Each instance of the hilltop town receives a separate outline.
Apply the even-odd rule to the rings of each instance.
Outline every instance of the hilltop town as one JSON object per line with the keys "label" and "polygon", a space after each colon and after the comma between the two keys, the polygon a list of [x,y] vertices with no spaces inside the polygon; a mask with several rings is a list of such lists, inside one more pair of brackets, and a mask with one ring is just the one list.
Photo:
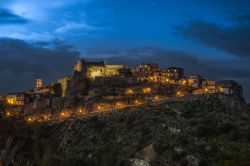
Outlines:
{"label": "hilltop town", "polygon": [[232,80],[217,81],[213,80],[206,80],[197,74],[186,76],[183,68],[173,67],[161,68],[156,64],[140,64],[132,68],[121,65],[108,65],[104,62],[87,62],[83,60],[78,60],[73,69],[74,75],[60,78],[55,82],[44,87],[42,79],[36,79],[36,87],[21,93],[12,93],[1,97],[0,132],[0,166],[8,162],[14,165],[39,165],[44,166],[53,165],[57,166],[102,165],[132,166],[187,165],[250,165],[250,144],[250,107],[246,103],[242,93],[243,89],[238,83]]}
{"label": "hilltop town", "polygon": [[0,97],[1,113],[7,118],[12,117],[23,118],[29,122],[38,122],[60,120],[72,117],[87,116],[96,113],[115,111],[121,109],[155,103],[159,103],[170,100],[172,101],[185,100],[196,98],[203,95],[219,95],[223,98],[230,97],[240,98],[244,103],[243,90],[242,86],[232,80],[225,80],[219,81],[211,80],[207,80],[196,74],[185,76],[183,68],[177,67],[160,68],[158,64],[140,64],[132,68],[127,67],[123,65],[107,65],[104,61],[96,62],[88,62],[84,60],[78,60],[73,68],[74,74],[71,76],[66,76],[59,78],[57,82],[52,83],[47,86],[43,86],[43,79],[36,79],[36,87],[20,93],[11,93]]}

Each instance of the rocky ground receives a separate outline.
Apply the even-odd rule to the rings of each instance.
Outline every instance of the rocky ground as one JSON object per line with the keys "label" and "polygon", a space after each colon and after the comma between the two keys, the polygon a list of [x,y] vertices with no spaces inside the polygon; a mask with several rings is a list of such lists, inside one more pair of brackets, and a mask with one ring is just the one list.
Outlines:
{"label": "rocky ground", "polygon": [[81,119],[69,120],[51,124],[33,124],[22,128],[23,134],[17,134],[18,130],[12,132],[15,140],[13,144],[18,144],[21,140],[22,144],[14,160],[21,160],[28,161],[35,165],[61,165],[59,166],[102,165],[109,166],[118,165],[142,165],[146,166],[151,165],[155,166],[166,165],[250,165],[250,126],[249,111],[227,106],[217,99],[210,99],[205,101],[203,100],[192,101],[172,102],[154,106],[145,106],[138,108],[120,111],[118,112]]}

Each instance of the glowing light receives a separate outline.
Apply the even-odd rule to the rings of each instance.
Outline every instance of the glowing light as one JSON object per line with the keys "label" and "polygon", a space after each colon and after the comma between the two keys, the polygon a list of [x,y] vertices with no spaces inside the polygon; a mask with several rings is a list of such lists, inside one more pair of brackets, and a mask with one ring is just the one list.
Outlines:
{"label": "glowing light", "polygon": [[6,115],[9,116],[10,116],[10,112],[7,112]]}
{"label": "glowing light", "polygon": [[155,96],[154,99],[157,100],[160,98],[157,96]]}
{"label": "glowing light", "polygon": [[186,80],[185,80],[181,83],[184,85],[186,85]]}
{"label": "glowing light", "polygon": [[151,88],[144,88],[143,91],[143,93],[151,93]]}
{"label": "glowing light", "polygon": [[33,119],[29,117],[28,120],[28,122],[31,122],[32,120]]}
{"label": "glowing light", "polygon": [[7,103],[11,105],[15,105],[16,101],[14,98],[12,98],[8,97],[7,99]]}
{"label": "glowing light", "polygon": [[178,91],[177,94],[177,96],[180,96],[181,94],[182,93]]}
{"label": "glowing light", "polygon": [[127,94],[133,94],[134,93],[132,89],[128,89],[127,92]]}
{"label": "glowing light", "polygon": [[65,116],[65,113],[63,112],[60,114],[63,116]]}
{"label": "glowing light", "polygon": [[208,92],[208,88],[205,88],[205,92]]}
{"label": "glowing light", "polygon": [[90,77],[94,79],[96,77],[100,76],[101,75],[100,72],[94,72],[94,71],[90,73]]}
{"label": "glowing light", "polygon": [[118,102],[115,104],[118,106],[122,105]]}

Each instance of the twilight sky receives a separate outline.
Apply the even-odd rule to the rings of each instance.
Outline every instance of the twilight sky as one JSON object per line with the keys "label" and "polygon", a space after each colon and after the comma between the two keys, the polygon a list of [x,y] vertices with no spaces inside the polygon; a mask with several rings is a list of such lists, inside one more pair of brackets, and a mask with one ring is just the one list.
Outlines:
{"label": "twilight sky", "polygon": [[227,79],[234,79],[241,83],[245,90],[245,95],[249,102],[250,100],[250,0],[124,0],[44,0],[40,1],[34,0],[0,0],[0,94],[8,92],[20,91],[34,86],[34,80],[39,77],[43,78],[46,83],[55,80],[59,77],[71,73],[74,62],[80,57],[91,59],[105,59],[111,63],[121,63],[132,65],[145,61],[158,63],[163,66],[181,66],[186,68],[186,74],[195,73],[200,73],[204,78],[220,80]]}

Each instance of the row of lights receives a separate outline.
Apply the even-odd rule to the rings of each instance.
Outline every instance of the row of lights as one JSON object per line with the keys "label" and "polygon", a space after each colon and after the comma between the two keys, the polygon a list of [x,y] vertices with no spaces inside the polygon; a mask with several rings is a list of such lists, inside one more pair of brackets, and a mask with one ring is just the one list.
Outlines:
{"label": "row of lights", "polygon": [[[144,88],[142,89],[143,93],[148,94],[146,93],[151,93],[151,88],[147,87],[148,88]],[[127,90],[127,94],[134,94],[133,88],[132,90],[131,88]]]}
{"label": "row of lights", "polygon": [[[70,116],[68,112],[61,112],[60,114],[61,118],[65,118]],[[35,121],[36,118],[28,117],[27,121],[30,123],[31,122]],[[48,121],[49,120],[49,116],[45,115],[44,114],[43,119],[44,121]],[[140,104],[143,103],[139,100],[134,100],[134,104]],[[121,107],[123,104],[121,102],[117,102],[116,105],[117,107]],[[100,110],[101,110],[105,107],[103,107],[99,105],[98,107],[97,105],[97,109]],[[146,93],[151,91],[151,89],[149,88],[145,88]],[[6,116],[8,117],[12,115],[11,114],[10,112],[6,112]],[[82,109],[79,109],[79,113],[81,113],[86,112]],[[154,100],[158,100],[159,98],[160,97],[156,96],[155,95]]]}

